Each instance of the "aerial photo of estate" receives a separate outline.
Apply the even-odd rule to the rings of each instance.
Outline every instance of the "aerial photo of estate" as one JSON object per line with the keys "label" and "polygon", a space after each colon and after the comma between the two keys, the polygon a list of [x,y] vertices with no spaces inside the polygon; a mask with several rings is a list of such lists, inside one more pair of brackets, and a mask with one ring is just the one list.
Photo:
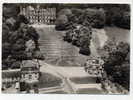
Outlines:
{"label": "aerial photo of estate", "polygon": [[2,83],[1,90],[3,94],[27,94],[31,93],[38,94],[130,94],[130,4],[80,4],[46,3],[4,3],[2,6],[2,41]]}

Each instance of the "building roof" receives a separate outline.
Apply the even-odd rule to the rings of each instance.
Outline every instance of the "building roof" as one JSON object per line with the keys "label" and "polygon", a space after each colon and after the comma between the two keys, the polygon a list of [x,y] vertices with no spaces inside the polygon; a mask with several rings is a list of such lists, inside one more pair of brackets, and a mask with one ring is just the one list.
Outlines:
{"label": "building roof", "polygon": [[35,61],[31,60],[26,60],[22,62],[22,67],[37,67],[38,65],[39,64]]}
{"label": "building roof", "polygon": [[20,75],[20,70],[19,69],[17,70],[3,70],[2,73],[2,78],[12,78],[17,77],[15,78],[20,77],[21,73]]}

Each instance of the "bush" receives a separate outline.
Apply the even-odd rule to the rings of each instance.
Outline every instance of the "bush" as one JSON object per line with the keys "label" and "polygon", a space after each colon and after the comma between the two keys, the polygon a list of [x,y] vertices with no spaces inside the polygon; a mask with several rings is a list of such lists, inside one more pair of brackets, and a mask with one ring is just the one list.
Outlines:
{"label": "bush", "polygon": [[80,49],[79,53],[86,55],[90,55],[91,54],[89,46],[90,46],[90,38],[86,36],[84,36],[80,38]]}
{"label": "bush", "polygon": [[90,48],[88,47],[86,48],[80,48],[80,49],[79,53],[85,55],[90,55],[91,53]]}

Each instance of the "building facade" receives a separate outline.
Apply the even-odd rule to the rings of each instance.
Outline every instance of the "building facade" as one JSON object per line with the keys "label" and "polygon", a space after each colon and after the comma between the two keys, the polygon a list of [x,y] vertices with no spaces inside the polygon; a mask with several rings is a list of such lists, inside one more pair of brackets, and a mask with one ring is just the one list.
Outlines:
{"label": "building facade", "polygon": [[2,70],[2,89],[4,90],[10,87],[14,87],[15,89],[15,85],[17,81],[18,83],[21,79],[20,69],[17,69],[13,70]]}
{"label": "building facade", "polygon": [[20,10],[21,8],[21,14],[25,15],[32,25],[33,24],[46,24],[51,25],[55,23],[56,17],[56,8],[40,8],[40,6],[36,6],[36,7],[29,6],[25,7],[21,6]]}

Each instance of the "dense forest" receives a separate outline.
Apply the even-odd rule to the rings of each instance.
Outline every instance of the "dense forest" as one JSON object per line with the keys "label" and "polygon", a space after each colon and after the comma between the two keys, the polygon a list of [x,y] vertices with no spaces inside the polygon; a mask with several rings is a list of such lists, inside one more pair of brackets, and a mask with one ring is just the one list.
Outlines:
{"label": "dense forest", "polygon": [[25,60],[39,59],[43,59],[44,58],[40,51],[38,43],[39,35],[33,27],[29,26],[28,25],[29,22],[27,18],[23,15],[19,14],[20,12],[20,7],[17,5],[4,5],[3,8],[3,15],[2,32],[2,69],[13,69],[20,68],[21,64],[22,61]]}

